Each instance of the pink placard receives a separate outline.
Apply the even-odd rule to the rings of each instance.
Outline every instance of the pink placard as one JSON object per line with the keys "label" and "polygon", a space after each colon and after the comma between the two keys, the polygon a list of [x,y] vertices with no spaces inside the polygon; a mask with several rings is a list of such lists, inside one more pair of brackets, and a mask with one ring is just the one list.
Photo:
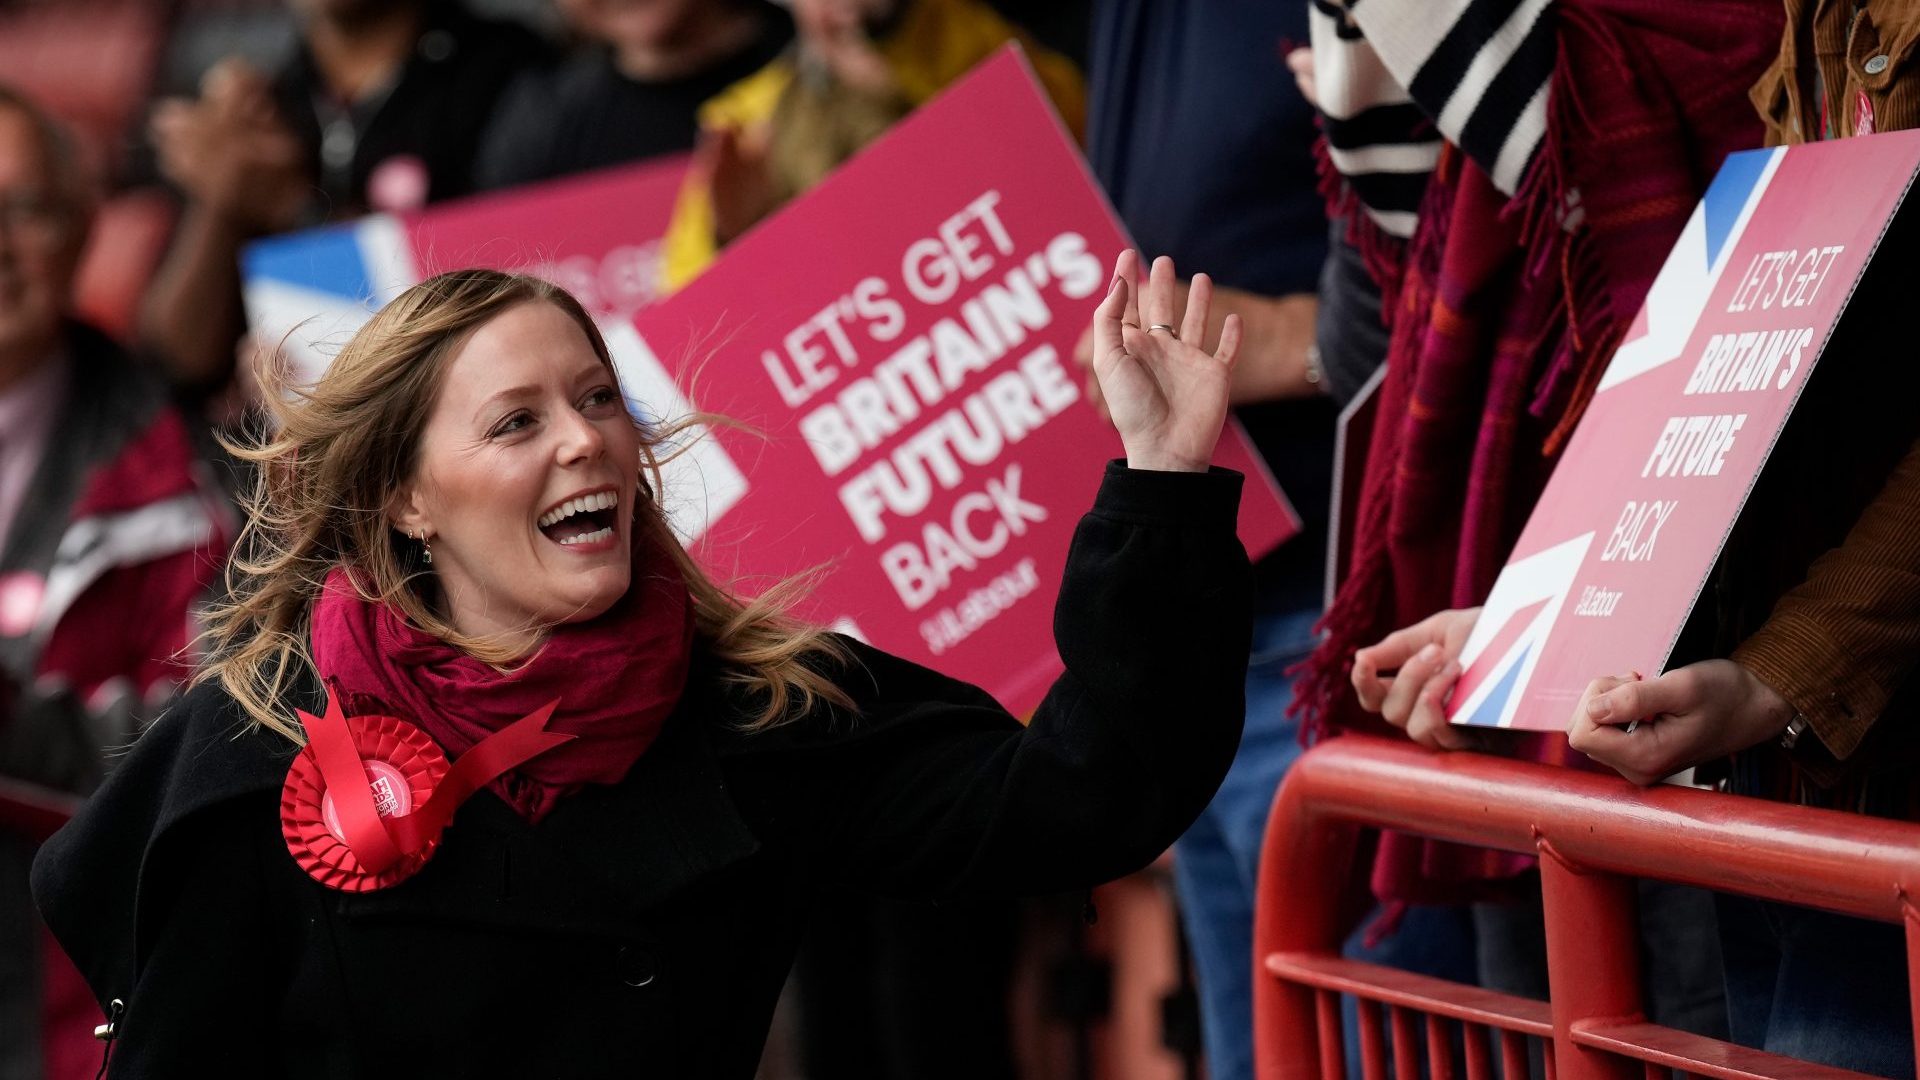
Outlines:
{"label": "pink placard", "polygon": [[562,285],[598,317],[623,320],[658,299],[663,290],[661,246],[688,164],[685,154],[447,203],[401,216],[422,279],[442,270],[479,265],[532,273]]}
{"label": "pink placard", "polygon": [[477,266],[538,274],[568,288],[603,324],[629,330],[631,316],[661,294],[661,245],[689,160],[681,155],[439,204],[420,210],[369,215],[355,221],[267,238],[248,245],[243,255],[244,295],[251,331],[258,341],[277,344],[303,378],[318,378],[341,348],[375,311],[406,288],[442,271]]}
{"label": "pink placard", "polygon": [[[762,582],[821,564],[831,567],[805,612],[905,657],[982,686],[1018,714],[1032,709],[1061,668],[1050,633],[1053,607],[1074,526],[1091,504],[1107,461],[1122,454],[1118,437],[1085,400],[1071,353],[1111,281],[1111,265],[1129,242],[1016,47],[990,59],[805,196],[736,242],[712,268],[680,293],[636,316],[639,336],[702,408],[755,427],[759,435],[719,428],[712,435],[737,473],[697,526],[697,554],[726,579],[746,570]],[[1299,530],[1299,521],[1237,427],[1229,426],[1216,461],[1249,474],[1239,522],[1242,540],[1256,558]]]}
{"label": "pink placard", "polygon": [[1906,132],[1731,155],[1689,221],[1619,349],[1495,586],[1463,652],[1466,669],[1448,705],[1453,723],[1563,731],[1584,688],[1598,676],[1661,672],[1785,423],[1920,165],[1920,133]]}

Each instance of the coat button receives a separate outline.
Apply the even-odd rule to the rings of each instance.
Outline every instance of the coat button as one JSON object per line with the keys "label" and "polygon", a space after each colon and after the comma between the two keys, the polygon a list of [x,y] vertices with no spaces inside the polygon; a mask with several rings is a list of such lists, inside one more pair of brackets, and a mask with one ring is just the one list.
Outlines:
{"label": "coat button", "polygon": [[1889,56],[1885,54],[1879,54],[1867,60],[1864,65],[1864,71],[1870,75],[1878,75],[1886,70],[1890,62]]}
{"label": "coat button", "polygon": [[650,951],[638,946],[628,945],[620,948],[616,957],[616,970],[619,978],[625,985],[637,988],[647,986],[655,981],[658,973],[656,959]]}

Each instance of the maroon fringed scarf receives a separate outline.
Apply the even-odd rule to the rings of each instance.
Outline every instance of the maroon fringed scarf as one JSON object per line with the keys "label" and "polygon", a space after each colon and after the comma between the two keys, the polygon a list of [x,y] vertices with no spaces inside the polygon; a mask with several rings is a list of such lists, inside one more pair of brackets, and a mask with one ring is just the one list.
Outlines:
{"label": "maroon fringed scarf", "polygon": [[546,729],[576,737],[505,774],[488,786],[522,815],[537,823],[563,798],[587,784],[617,784],[652,743],[681,698],[688,677],[694,630],[692,606],[684,579],[669,556],[645,538],[636,538],[632,579],[626,594],[607,612],[589,621],[556,627],[534,655],[506,674],[410,624],[397,609],[364,601],[341,568],[332,571],[314,608],[311,635],[314,659],[322,677],[345,691],[348,714],[387,713],[414,722],[455,759],[492,733],[559,698],[559,706]]}
{"label": "maroon fringed scarf", "polygon": [[[1418,230],[1396,264],[1381,270],[1393,335],[1359,503],[1350,571],[1324,621],[1326,640],[1304,666],[1296,700],[1308,739],[1379,723],[1360,713],[1347,681],[1354,650],[1444,608],[1476,605],[1484,599],[1624,330],[1724,155],[1760,143],[1762,131],[1746,93],[1778,48],[1782,12],[1772,0],[1564,0],[1556,6],[1559,45],[1546,142],[1517,194],[1506,200],[1478,167],[1450,147],[1429,185]],[[1383,899],[1411,901],[1457,899],[1531,864],[1521,857],[1387,834],[1376,858],[1374,888]],[[1508,739],[1514,756],[1562,764],[1577,763],[1563,736],[1513,736]]]}

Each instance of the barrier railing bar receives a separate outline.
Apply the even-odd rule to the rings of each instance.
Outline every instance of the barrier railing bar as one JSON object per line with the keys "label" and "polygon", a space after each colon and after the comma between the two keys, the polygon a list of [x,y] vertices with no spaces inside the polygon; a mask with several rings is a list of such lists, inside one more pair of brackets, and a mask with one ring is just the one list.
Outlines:
{"label": "barrier railing bar", "polygon": [[1644,1080],[1642,1068],[1634,1062],[1565,1041],[1574,1022],[1595,1017],[1643,1020],[1637,924],[1637,891],[1632,879],[1615,874],[1592,872],[1565,858],[1556,839],[1539,841],[1539,866],[1548,966],[1549,1006],[1556,1030],[1557,1064],[1579,1080]]}
{"label": "barrier railing bar", "polygon": [[1503,1080],[1513,1080],[1531,1075],[1528,1060],[1526,1037],[1513,1031],[1503,1030],[1500,1034]]}
{"label": "barrier railing bar", "polygon": [[[1920,829],[1909,823],[1667,785],[1638,790],[1617,777],[1467,753],[1435,755],[1413,745],[1353,734],[1332,741],[1291,768],[1281,797],[1301,823],[1352,822],[1532,855],[1540,838],[1551,839],[1564,859],[1583,868],[1733,892],[1887,922],[1901,922],[1904,896],[1920,891]],[[1633,814],[1619,814],[1623,800],[1632,802]]]}
{"label": "barrier railing bar", "polygon": [[1321,1049],[1321,1080],[1347,1080],[1345,1060],[1344,1030],[1341,998],[1337,992],[1322,989],[1316,995],[1317,1022]]}
{"label": "barrier railing bar", "polygon": [[1723,1080],[1869,1080],[1867,1075],[1781,1056],[1645,1022],[1619,1023],[1584,1021],[1573,1024],[1571,1038],[1579,1044],[1648,1063],[1649,1068],[1678,1069],[1691,1074]]}
{"label": "barrier railing bar", "polygon": [[1278,953],[1265,958],[1267,971],[1280,978],[1310,987],[1374,999],[1384,1003],[1459,1020],[1551,1039],[1553,1032],[1548,1003],[1341,957],[1306,953]]}
{"label": "barrier railing bar", "polygon": [[1381,1015],[1381,1006],[1374,1001],[1361,1000],[1357,1002],[1362,1073],[1363,1080],[1384,1080],[1386,1071],[1384,1037]]}
{"label": "barrier railing bar", "polygon": [[1393,1056],[1396,1080],[1419,1080],[1421,1073],[1419,1065],[1420,1052],[1415,1013],[1408,1008],[1395,1006],[1392,1011]]}
{"label": "barrier railing bar", "polygon": [[[1337,883],[1354,880],[1363,829],[1386,828],[1475,846],[1539,855],[1548,928],[1552,1037],[1538,1036],[1548,1080],[1564,1065],[1569,1080],[1647,1080],[1671,1068],[1732,1080],[1758,1076],[1834,1078],[1849,1075],[1688,1036],[1644,1022],[1639,996],[1633,878],[1648,878],[1904,925],[1914,986],[1920,987],[1920,914],[1908,900],[1920,883],[1920,825],[1676,787],[1639,790],[1614,777],[1472,754],[1433,755],[1404,742],[1347,735],[1307,754],[1293,767],[1277,799],[1261,860],[1262,896],[1288,896],[1287,904],[1261,903],[1256,915],[1256,951],[1270,977],[1256,982],[1256,1058],[1262,1080],[1308,1080],[1318,1075],[1324,1040],[1315,1029],[1306,982],[1357,996],[1392,1001],[1405,984],[1361,966],[1329,979],[1325,965],[1349,928],[1350,909]],[[1524,1076],[1528,1047],[1520,1033],[1506,1029],[1500,1037],[1504,1076]],[[1445,1004],[1469,989],[1442,982],[1419,995],[1440,1000],[1408,1005],[1448,1015]],[[1332,881],[1332,888],[1286,891],[1286,882]],[[1575,1024],[1585,1033],[1613,1032],[1608,1041],[1572,1037]],[[1920,996],[1909,995],[1920,1031]]]}
{"label": "barrier railing bar", "polygon": [[1902,888],[1900,892],[1900,901],[1908,958],[1909,1005],[1913,1032],[1916,1034],[1917,1058],[1920,1058],[1920,913],[1910,901],[1906,890]]}
{"label": "barrier railing bar", "polygon": [[1433,1080],[1454,1080],[1454,1055],[1446,1019],[1430,1013],[1426,1018],[1426,1027],[1428,1074]]}
{"label": "barrier railing bar", "polygon": [[80,807],[83,800],[76,796],[20,780],[0,777],[0,830],[23,836],[36,843],[44,841],[67,822]]}
{"label": "barrier railing bar", "polygon": [[1489,1029],[1478,1023],[1466,1022],[1462,1032],[1465,1044],[1466,1080],[1493,1080]]}

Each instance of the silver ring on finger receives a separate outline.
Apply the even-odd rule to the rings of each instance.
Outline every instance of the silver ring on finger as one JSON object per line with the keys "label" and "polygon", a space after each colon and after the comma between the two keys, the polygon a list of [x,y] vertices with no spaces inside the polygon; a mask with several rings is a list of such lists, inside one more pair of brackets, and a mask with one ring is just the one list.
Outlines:
{"label": "silver ring on finger", "polygon": [[1152,324],[1147,328],[1149,333],[1158,330],[1164,330],[1173,338],[1177,341],[1179,336],[1177,330],[1172,325],[1166,324]]}

